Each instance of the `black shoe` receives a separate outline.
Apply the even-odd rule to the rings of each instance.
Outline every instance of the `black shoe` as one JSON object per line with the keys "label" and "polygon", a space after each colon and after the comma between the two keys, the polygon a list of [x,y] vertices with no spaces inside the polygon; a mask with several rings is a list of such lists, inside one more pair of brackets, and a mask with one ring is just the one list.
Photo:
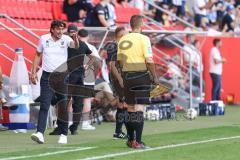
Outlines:
{"label": "black shoe", "polygon": [[69,129],[71,133],[71,135],[78,135],[77,129],[75,129],[75,128],[72,124],[69,128]]}
{"label": "black shoe", "polygon": [[50,131],[49,135],[61,135],[60,130],[58,127],[56,128],[51,132]]}
{"label": "black shoe", "polygon": [[113,139],[127,139],[127,135],[123,132],[119,133],[114,133],[113,135]]}

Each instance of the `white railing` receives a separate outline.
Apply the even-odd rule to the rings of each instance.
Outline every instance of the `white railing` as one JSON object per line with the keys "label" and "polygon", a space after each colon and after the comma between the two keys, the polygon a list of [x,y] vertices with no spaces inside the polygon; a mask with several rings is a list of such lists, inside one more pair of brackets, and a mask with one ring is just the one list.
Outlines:
{"label": "white railing", "polygon": [[29,29],[27,28],[23,25],[9,16],[5,14],[1,14],[0,12],[0,17],[3,17],[7,19],[12,22],[12,23],[16,25],[31,35],[37,39],[41,38],[37,35],[37,34],[33,32]]}

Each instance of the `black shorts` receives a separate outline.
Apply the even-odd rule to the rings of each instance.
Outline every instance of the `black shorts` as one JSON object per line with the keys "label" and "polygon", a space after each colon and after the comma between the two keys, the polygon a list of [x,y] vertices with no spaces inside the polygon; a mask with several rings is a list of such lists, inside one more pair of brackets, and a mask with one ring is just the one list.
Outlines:
{"label": "black shorts", "polygon": [[147,71],[144,71],[140,72],[124,72],[123,74],[124,92],[125,102],[128,104],[142,104],[140,103],[139,103],[139,99],[145,98],[143,99],[150,97],[150,93],[151,89],[150,90],[151,83],[150,76],[148,72]]}

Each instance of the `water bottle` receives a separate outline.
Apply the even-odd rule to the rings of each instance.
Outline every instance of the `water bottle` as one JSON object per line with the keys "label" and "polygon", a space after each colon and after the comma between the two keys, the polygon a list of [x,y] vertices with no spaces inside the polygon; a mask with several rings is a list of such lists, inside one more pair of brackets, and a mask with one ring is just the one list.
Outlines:
{"label": "water bottle", "polygon": [[207,104],[206,107],[206,116],[210,115],[209,114],[209,104]]}
{"label": "water bottle", "polygon": [[22,48],[19,48],[15,49],[15,56],[14,61],[12,65],[10,76],[9,85],[9,97],[16,97],[22,94],[28,93],[29,79],[29,77],[26,64],[24,60],[23,54],[23,50]]}
{"label": "water bottle", "polygon": [[9,82],[9,90],[10,88],[9,95],[9,99],[8,104],[13,107],[11,107],[9,114],[9,120],[12,125],[18,124],[20,123],[26,125],[20,126],[17,125],[12,128],[14,128],[16,133],[21,132],[25,133],[27,128],[27,124],[29,123],[30,117],[30,108],[29,104],[30,100],[30,94],[31,96],[30,90],[29,79],[27,67],[23,56],[23,49],[18,47],[15,51],[15,56],[14,61],[12,65]]}

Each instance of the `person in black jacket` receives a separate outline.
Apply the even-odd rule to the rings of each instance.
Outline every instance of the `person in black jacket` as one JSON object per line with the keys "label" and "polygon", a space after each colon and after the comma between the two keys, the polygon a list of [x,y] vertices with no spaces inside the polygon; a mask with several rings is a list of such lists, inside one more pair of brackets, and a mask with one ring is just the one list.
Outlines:
{"label": "person in black jacket", "polygon": [[110,0],[101,0],[94,8],[89,16],[88,15],[85,22],[85,26],[100,27],[110,27],[110,25],[107,21],[109,18],[109,12],[107,7],[107,3],[108,4]]}

